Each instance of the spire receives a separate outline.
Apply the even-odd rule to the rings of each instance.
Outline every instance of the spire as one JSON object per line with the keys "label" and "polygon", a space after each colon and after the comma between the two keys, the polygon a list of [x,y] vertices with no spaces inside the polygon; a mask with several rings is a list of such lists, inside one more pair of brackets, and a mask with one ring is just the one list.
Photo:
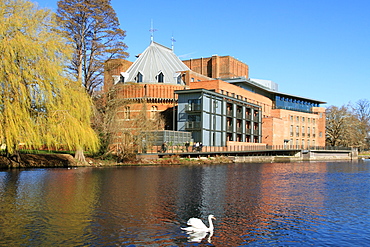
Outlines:
{"label": "spire", "polygon": [[174,51],[174,42],[176,42],[176,41],[173,36],[173,33],[172,36],[171,40],[172,42],[171,46],[173,53]]}
{"label": "spire", "polygon": [[151,32],[151,44],[154,40],[154,32],[159,30],[153,28],[153,20],[151,20],[151,27],[149,31]]}

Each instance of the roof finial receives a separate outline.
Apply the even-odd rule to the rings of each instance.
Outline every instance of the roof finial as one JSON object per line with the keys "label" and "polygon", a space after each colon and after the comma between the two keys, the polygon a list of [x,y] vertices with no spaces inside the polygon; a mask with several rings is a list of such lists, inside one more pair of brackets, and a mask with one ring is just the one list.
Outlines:
{"label": "roof finial", "polygon": [[171,37],[172,44],[171,45],[173,53],[174,51],[174,42],[176,42],[176,41],[173,36],[173,33],[172,35],[172,39]]}
{"label": "roof finial", "polygon": [[157,31],[157,30],[153,28],[153,21],[151,18],[151,29],[149,30],[151,33],[151,42],[155,41],[154,40],[154,32]]}

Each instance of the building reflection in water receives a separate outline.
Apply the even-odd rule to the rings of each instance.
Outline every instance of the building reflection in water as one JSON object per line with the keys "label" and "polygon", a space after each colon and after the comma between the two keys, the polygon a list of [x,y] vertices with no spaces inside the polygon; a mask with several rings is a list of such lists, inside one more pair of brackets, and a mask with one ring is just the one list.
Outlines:
{"label": "building reflection in water", "polygon": [[294,234],[303,222],[308,227],[313,229],[321,216],[322,209],[330,198],[329,184],[330,174],[334,172],[357,172],[356,168],[346,166],[345,171],[336,171],[334,166],[317,162],[313,164],[307,163],[239,164],[191,166],[135,167],[59,169],[42,169],[4,172],[0,172],[0,205],[2,209],[0,233],[0,245],[5,245],[18,238],[17,245],[61,245],[65,244],[120,245],[134,244],[143,245],[150,243],[161,245],[171,244],[180,245],[187,240],[207,242],[209,235],[192,237],[179,228],[186,226],[187,219],[193,217],[201,218],[208,226],[207,217],[210,213],[216,216],[215,227],[211,241],[215,246],[227,243],[232,246],[250,243],[264,239],[271,240],[285,234]]}
{"label": "building reflection in water", "polygon": [[[71,241],[77,244],[82,244],[86,242],[85,236],[89,236],[89,227],[92,219],[98,193],[97,182],[91,173],[91,169],[79,169],[75,170],[59,169],[51,170],[39,169],[37,170],[28,170],[20,171],[16,170],[5,173],[7,175],[1,179],[0,185],[4,188],[0,195],[3,212],[0,217],[0,222],[4,222],[5,227],[1,227],[1,235],[4,242],[8,238],[11,244],[16,239],[19,245],[49,246],[54,245],[62,245]],[[13,222],[7,222],[10,218]]]}

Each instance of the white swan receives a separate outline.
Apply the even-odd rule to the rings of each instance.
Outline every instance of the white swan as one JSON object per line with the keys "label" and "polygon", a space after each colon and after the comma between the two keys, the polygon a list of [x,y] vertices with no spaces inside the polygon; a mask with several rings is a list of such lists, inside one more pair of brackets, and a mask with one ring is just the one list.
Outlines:
{"label": "white swan", "polygon": [[209,215],[208,218],[209,223],[209,227],[206,226],[200,219],[196,218],[190,218],[187,222],[188,227],[180,229],[190,232],[196,232],[200,231],[207,232],[212,232],[214,228],[212,220],[216,220],[217,219],[213,216],[215,215]]}

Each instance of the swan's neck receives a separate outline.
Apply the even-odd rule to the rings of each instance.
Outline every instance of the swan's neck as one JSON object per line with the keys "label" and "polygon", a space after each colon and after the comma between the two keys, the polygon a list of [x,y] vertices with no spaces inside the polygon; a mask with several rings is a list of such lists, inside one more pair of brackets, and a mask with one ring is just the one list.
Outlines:
{"label": "swan's neck", "polygon": [[213,223],[211,217],[208,217],[209,225],[209,230],[212,231],[213,231],[214,228]]}

